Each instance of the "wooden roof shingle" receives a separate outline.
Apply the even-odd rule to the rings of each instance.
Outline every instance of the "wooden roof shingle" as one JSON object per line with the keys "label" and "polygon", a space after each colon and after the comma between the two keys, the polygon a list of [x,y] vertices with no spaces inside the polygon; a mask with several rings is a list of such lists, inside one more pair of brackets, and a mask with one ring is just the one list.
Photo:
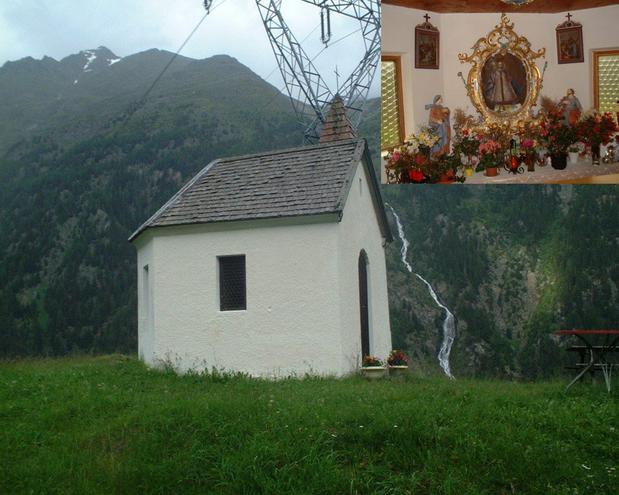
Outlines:
{"label": "wooden roof shingle", "polygon": [[341,217],[353,176],[359,162],[363,163],[369,178],[371,192],[383,236],[390,241],[391,236],[375,175],[364,139],[348,139],[321,144],[271,152],[215,160],[205,167],[184,186],[161,208],[131,235],[130,242],[147,229],[168,226],[303,216],[336,213]]}

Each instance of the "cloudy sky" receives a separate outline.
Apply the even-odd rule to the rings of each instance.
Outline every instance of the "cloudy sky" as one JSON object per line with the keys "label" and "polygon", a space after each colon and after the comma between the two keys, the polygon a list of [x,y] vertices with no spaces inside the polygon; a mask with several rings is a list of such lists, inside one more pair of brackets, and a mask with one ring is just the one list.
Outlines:
{"label": "cloudy sky", "polygon": [[[176,51],[205,13],[201,0],[0,0],[0,66],[9,61],[29,56],[40,58],[46,55],[58,60],[71,54],[103,45],[120,57],[153,48]],[[214,9],[180,54],[194,58],[204,58],[218,54],[231,55],[276,86],[282,88],[282,80],[254,0],[214,0]],[[336,84],[334,72],[336,65],[342,82],[362,57],[363,45],[360,33],[356,32],[338,43],[334,42],[358,30],[360,25],[354,20],[340,15],[332,15],[332,45],[315,59],[315,63],[319,71],[334,91]],[[318,8],[298,0],[282,0],[282,12],[287,23],[299,41],[307,37],[302,45],[311,58],[325,48],[320,39],[320,13]],[[372,93],[377,93],[377,76]]]}

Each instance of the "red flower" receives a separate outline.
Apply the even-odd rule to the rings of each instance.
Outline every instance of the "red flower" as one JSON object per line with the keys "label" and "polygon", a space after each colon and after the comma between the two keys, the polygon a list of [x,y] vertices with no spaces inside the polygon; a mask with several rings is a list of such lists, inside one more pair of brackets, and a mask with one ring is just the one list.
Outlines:
{"label": "red flower", "polygon": [[425,179],[425,175],[421,171],[417,170],[410,170],[409,173],[409,178],[414,182],[421,182]]}
{"label": "red flower", "polygon": [[425,163],[426,159],[424,156],[420,155],[416,155],[414,159],[415,164],[419,166],[423,165]]}

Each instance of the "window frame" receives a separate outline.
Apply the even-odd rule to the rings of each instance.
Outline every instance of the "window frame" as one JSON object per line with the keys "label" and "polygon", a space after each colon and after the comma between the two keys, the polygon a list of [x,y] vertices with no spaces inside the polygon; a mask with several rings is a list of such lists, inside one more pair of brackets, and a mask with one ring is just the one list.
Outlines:
{"label": "window frame", "polygon": [[593,50],[593,81],[594,103],[594,108],[599,111],[600,106],[599,91],[599,59],[604,56],[619,56],[619,48],[614,49],[607,49]]}
{"label": "window frame", "polygon": [[[247,311],[247,259],[245,254],[234,254],[232,255],[225,255],[217,256],[217,282],[219,305],[219,312],[230,312]],[[224,283],[222,262],[227,259],[231,259],[233,258],[242,258],[243,262],[243,303],[242,307],[224,307],[224,302],[222,297],[224,290],[223,292]]]}
{"label": "window frame", "polygon": [[[402,66],[402,57],[398,55],[381,54],[381,62],[393,62],[395,66],[396,92],[396,96],[398,105],[399,145],[403,143],[405,139],[405,125],[404,110],[403,89]],[[382,132],[381,135],[381,152],[389,149],[393,146],[383,146],[382,141]],[[381,131],[382,129],[382,116],[381,118]]]}

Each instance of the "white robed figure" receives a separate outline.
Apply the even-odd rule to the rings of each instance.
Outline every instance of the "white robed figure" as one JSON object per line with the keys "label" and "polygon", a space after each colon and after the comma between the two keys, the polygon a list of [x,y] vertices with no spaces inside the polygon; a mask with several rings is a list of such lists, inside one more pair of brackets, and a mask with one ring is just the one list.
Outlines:
{"label": "white robed figure", "polygon": [[518,103],[518,97],[512,83],[512,78],[505,68],[505,65],[503,61],[499,61],[496,68],[491,76],[491,88],[488,95],[488,99],[489,103],[495,106],[506,106]]}

